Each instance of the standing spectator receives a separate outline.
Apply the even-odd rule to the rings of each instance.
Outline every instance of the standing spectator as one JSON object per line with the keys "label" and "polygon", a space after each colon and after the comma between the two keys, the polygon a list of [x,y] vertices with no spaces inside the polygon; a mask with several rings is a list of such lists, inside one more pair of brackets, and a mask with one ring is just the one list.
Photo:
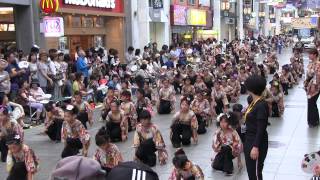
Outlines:
{"label": "standing spectator", "polygon": [[6,60],[2,59],[0,61],[0,93],[2,93],[9,94],[10,90],[10,85],[11,85],[10,81],[10,77],[7,71],[3,71],[7,68],[8,64]]}
{"label": "standing spectator", "polygon": [[78,56],[78,60],[77,58],[76,64],[77,72],[81,72],[84,77],[84,84],[86,88],[88,84],[89,68],[90,67],[85,61],[85,52],[82,50],[80,50]]}
{"label": "standing spectator", "polygon": [[35,79],[39,78],[37,76],[37,69],[38,71],[37,64],[37,54],[35,53],[30,53],[28,59],[29,64],[30,78],[28,82],[30,82],[34,79]]}
{"label": "standing spectator", "polygon": [[48,84],[51,86],[53,86],[53,81],[49,76],[48,74],[49,68],[47,64],[48,60],[48,54],[44,51],[43,51],[39,53],[40,60],[38,64],[38,68],[37,75],[39,82],[40,86],[44,92],[47,92],[47,88]]}
{"label": "standing spectator", "polygon": [[22,69],[20,69],[17,63],[15,56],[13,52],[9,52],[9,53],[5,55],[5,58],[9,64],[8,65],[6,69],[10,76],[11,84],[10,99],[13,100],[15,99],[19,89],[19,85],[22,77],[25,75],[26,71]]}
{"label": "standing spectator", "polygon": [[135,56],[133,52],[134,50],[134,49],[131,45],[128,49],[128,51],[127,51],[125,56],[126,60],[126,64],[130,64],[134,59],[134,55]]}
{"label": "standing spectator", "polygon": [[151,57],[150,54],[150,48],[148,46],[144,46],[143,58],[144,60]]}

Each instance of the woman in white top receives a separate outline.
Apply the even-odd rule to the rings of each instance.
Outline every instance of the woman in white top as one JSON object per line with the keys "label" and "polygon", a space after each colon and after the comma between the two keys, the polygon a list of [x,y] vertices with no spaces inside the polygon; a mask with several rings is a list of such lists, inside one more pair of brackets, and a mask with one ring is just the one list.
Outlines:
{"label": "woman in white top", "polygon": [[36,53],[32,53],[32,51],[29,55],[28,59],[29,65],[30,77],[29,82],[33,81],[32,80],[32,79],[36,79],[38,78],[37,73],[38,69],[37,64],[37,57]]}

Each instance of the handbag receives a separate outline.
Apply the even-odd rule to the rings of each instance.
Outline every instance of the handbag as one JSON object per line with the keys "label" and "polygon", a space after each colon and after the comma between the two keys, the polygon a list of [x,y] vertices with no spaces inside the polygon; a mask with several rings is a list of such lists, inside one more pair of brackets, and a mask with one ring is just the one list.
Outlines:
{"label": "handbag", "polygon": [[54,76],[53,75],[53,80],[56,81],[62,80],[63,78],[63,73],[60,72],[58,73]]}

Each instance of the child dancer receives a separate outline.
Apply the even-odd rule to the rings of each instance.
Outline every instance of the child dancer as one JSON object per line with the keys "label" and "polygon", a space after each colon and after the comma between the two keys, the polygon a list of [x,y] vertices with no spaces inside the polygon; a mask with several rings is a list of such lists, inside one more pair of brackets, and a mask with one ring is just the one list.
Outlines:
{"label": "child dancer", "polygon": [[[233,171],[233,164],[232,160],[236,157],[239,157],[240,155],[242,145],[238,133],[231,127],[237,122],[236,118],[236,115],[231,112],[227,113],[224,113],[219,115],[217,119],[219,127],[220,127],[216,132],[213,139],[213,143],[212,147],[215,153],[216,152],[217,153],[214,159],[211,167],[217,170],[220,170],[226,173],[227,176],[232,175]],[[238,165],[240,166],[241,162],[241,158],[238,158]]]}

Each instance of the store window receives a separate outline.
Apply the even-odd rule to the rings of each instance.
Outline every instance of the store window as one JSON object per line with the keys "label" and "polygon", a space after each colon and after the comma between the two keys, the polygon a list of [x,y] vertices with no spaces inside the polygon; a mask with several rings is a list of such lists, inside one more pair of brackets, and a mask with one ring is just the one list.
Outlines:
{"label": "store window", "polygon": [[177,0],[180,2],[178,3],[184,4],[185,2],[185,0]]}
{"label": "store window", "polygon": [[0,24],[0,31],[15,31],[15,25],[13,24]]}
{"label": "store window", "polygon": [[95,20],[95,27],[100,28],[105,26],[105,22],[103,17],[96,17]]}
{"label": "store window", "polygon": [[93,18],[91,17],[83,17],[82,27],[87,28],[92,28],[94,23],[93,22]]}
{"label": "store window", "polygon": [[196,3],[196,0],[188,0],[188,4],[193,5],[197,4]]}
{"label": "store window", "polygon": [[81,26],[81,17],[75,16],[73,16],[72,19],[72,27],[75,28],[80,28]]}

